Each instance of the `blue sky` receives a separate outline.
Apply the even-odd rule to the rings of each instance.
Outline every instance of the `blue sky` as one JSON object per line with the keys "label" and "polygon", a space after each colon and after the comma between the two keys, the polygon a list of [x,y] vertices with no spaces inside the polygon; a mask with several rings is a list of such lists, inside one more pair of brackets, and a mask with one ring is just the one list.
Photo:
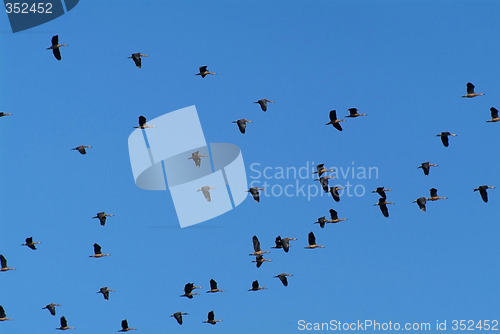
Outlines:
{"label": "blue sky", "polygon": [[[498,1],[273,1],[83,1],[68,14],[36,28],[13,35],[5,13],[0,14],[3,85],[0,110],[14,114],[0,119],[2,183],[0,251],[16,271],[1,273],[0,303],[14,321],[0,323],[4,333],[23,334],[36,327],[48,332],[59,325],[58,317],[64,314],[77,333],[118,331],[122,318],[142,332],[218,333],[299,332],[296,322],[352,321],[370,319],[382,322],[424,322],[496,319],[499,306],[498,213],[499,189],[489,190],[490,202],[484,203],[473,189],[482,184],[498,186],[498,124],[488,123],[490,106],[499,107]],[[126,141],[141,114],[149,119],[195,104],[208,142],[236,144],[241,148],[249,182],[258,175],[249,166],[294,168],[321,163],[336,167],[378,168],[378,179],[338,178],[333,184],[356,184],[366,190],[365,196],[343,197],[338,204],[328,196],[263,196],[259,204],[250,198],[234,210],[200,225],[180,230],[169,192],[143,191],[134,185]],[[251,262],[252,236],[258,235],[263,249],[270,250],[276,236],[296,237],[289,253],[273,249],[260,269]],[[326,125],[331,108],[344,116],[352,106],[369,115],[344,122],[342,133]],[[374,205],[379,197],[369,192],[379,185],[394,189],[388,194],[390,217],[386,219]],[[449,199],[428,204],[425,214],[412,201],[427,194],[432,186]],[[321,228],[313,222],[333,208],[349,221]],[[311,176],[307,179],[259,179],[277,188],[291,185],[317,185]],[[47,49],[54,34],[70,46],[61,49],[62,61],[57,61]],[[187,281],[203,286],[202,293],[191,300],[179,297]],[[461,98],[469,81],[487,95],[470,99]],[[443,130],[457,133],[446,149],[435,135]],[[304,250],[310,230],[325,249]],[[102,228],[93,217],[99,210],[115,214]],[[148,54],[139,70],[128,57],[133,51]],[[20,246],[29,235],[43,242],[36,251]],[[262,97],[277,101],[264,114],[254,102]],[[232,121],[242,118],[253,119],[243,136]],[[193,73],[204,64],[218,74],[201,79]],[[62,304],[55,318],[40,308],[52,302]],[[416,166],[425,161],[440,164],[426,176]],[[201,323],[211,309],[222,322],[214,326]],[[188,312],[183,327],[167,316],[177,311]],[[110,257],[90,259],[96,241]],[[282,272],[293,273],[286,288],[273,276]],[[225,293],[206,295],[211,277]],[[116,290],[106,302],[97,292],[102,285]],[[85,157],[70,149],[77,145],[92,145]],[[247,292],[256,278],[268,291]]]}

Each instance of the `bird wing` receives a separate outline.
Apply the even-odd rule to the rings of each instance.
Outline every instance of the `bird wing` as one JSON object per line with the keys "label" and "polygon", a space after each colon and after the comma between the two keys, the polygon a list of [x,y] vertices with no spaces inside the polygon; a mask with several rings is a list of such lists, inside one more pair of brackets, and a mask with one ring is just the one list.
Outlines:
{"label": "bird wing", "polygon": [[329,211],[330,213],[331,219],[334,220],[338,219],[338,215],[336,211],[334,209],[330,209]]}
{"label": "bird wing", "polygon": [[259,285],[258,281],[256,280],[252,282],[252,289],[258,289]]}
{"label": "bird wing", "polygon": [[267,101],[265,100],[259,100],[258,102],[261,107],[261,108],[263,111],[267,111]]}
{"label": "bird wing", "polygon": [[289,241],[286,237],[285,239],[282,239],[282,243],[283,249],[286,253],[287,252],[289,251]]}
{"label": "bird wing", "polygon": [[59,44],[58,39],[58,35],[56,35],[52,37],[51,41],[52,45],[57,45]]}
{"label": "bird wing", "polygon": [[59,48],[56,48],[52,49],[54,57],[58,60],[61,60],[62,59],[61,54]]}
{"label": "bird wing", "polygon": [[253,241],[253,245],[255,252],[257,252],[261,251],[260,244],[259,240],[258,240],[257,236],[253,236],[252,241]]}
{"label": "bird wing", "polygon": [[357,115],[356,114],[358,109],[356,108],[350,108],[348,109],[349,111],[351,116]]}
{"label": "bird wing", "polygon": [[309,245],[314,245],[316,244],[315,237],[314,233],[312,232],[311,231],[308,235],[308,241]]}
{"label": "bird wing", "polygon": [[187,283],[184,288],[185,295],[186,294],[187,294],[191,293],[194,287],[194,284],[190,283]]}
{"label": "bird wing", "polygon": [[425,162],[424,164],[423,162],[421,166],[423,171],[424,171],[424,175],[429,175],[429,173],[430,167],[428,162]]}
{"label": "bird wing", "polygon": [[209,315],[207,316],[209,321],[213,321],[215,318],[214,313],[215,312],[211,311],[207,314]]}
{"label": "bird wing", "polygon": [[237,120],[237,124],[241,133],[245,133],[246,125],[246,123],[241,121],[240,119],[238,122]]}
{"label": "bird wing", "polygon": [[0,257],[1,267],[3,268],[7,267],[7,261],[3,255],[0,255]]}
{"label": "bird wing", "polygon": [[92,246],[94,246],[94,252],[97,256],[97,254],[101,254],[101,246],[96,243]]}
{"label": "bird wing", "polygon": [[128,323],[126,319],[124,321],[123,319],[121,323],[122,329],[127,329],[128,327]]}
{"label": "bird wing", "polygon": [[488,196],[486,188],[482,186],[482,187],[479,188],[480,194],[484,202],[488,202]]}
{"label": "bird wing", "polygon": [[491,113],[491,117],[494,118],[498,118],[498,110],[496,108],[492,107],[490,109]]}
{"label": "bird wing", "polygon": [[139,116],[139,126],[142,128],[146,123],[146,118],[143,116]]}
{"label": "bird wing", "polygon": [[467,86],[467,93],[470,94],[474,94],[474,90],[475,86],[472,83],[468,82],[466,86]]}
{"label": "bird wing", "polygon": [[447,147],[449,146],[449,140],[447,135],[443,135],[442,133],[441,138],[441,140],[444,146]]}
{"label": "bird wing", "polygon": [[288,286],[288,284],[287,277],[283,275],[280,275],[278,276],[281,281],[282,282],[284,286]]}
{"label": "bird wing", "polygon": [[65,317],[63,315],[60,319],[61,328],[62,327],[67,327],[67,321]]}
{"label": "bird wing", "polygon": [[27,239],[25,240],[27,244],[32,244],[33,242],[33,238],[31,237],[27,237],[29,238],[25,238]]}
{"label": "bird wing", "polygon": [[208,71],[207,70],[207,66],[203,66],[199,67],[200,74],[201,73]]}
{"label": "bird wing", "polygon": [[331,110],[329,114],[329,117],[332,122],[338,119],[337,118],[336,110]]}
{"label": "bird wing", "polygon": [[181,312],[176,312],[175,314],[174,312],[174,317],[180,325],[181,323],[182,325],[183,320],[182,322],[182,316]]}
{"label": "bird wing", "polygon": [[332,123],[333,127],[340,131],[344,131],[343,130],[341,126],[340,123],[333,123],[333,125]]}
{"label": "bird wing", "polygon": [[435,188],[431,188],[430,191],[430,197],[434,197],[438,196],[437,193],[437,189]]}
{"label": "bird wing", "polygon": [[198,156],[194,157],[193,156],[193,160],[195,163],[196,167],[200,167],[201,165],[201,158]]}
{"label": "bird wing", "polygon": [[6,314],[3,307],[1,305],[0,307],[0,318],[6,318]]}
{"label": "bird wing", "polygon": [[140,55],[140,53],[134,53],[133,55],[132,53],[132,58],[136,66],[136,67],[141,68],[142,62]]}
{"label": "bird wing", "polygon": [[51,315],[55,316],[56,314],[55,306],[53,305],[49,305],[51,304],[47,305],[47,308],[51,314]]}
{"label": "bird wing", "polygon": [[211,290],[216,290],[217,288],[217,282],[215,280],[211,279],[210,282],[210,286]]}
{"label": "bird wing", "polygon": [[389,214],[387,206],[384,204],[382,205],[380,205],[380,209],[383,214],[385,217],[389,217]]}

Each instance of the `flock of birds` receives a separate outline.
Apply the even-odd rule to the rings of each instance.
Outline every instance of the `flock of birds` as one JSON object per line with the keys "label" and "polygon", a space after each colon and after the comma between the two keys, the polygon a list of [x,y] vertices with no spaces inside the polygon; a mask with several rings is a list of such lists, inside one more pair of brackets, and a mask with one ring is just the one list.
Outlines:
{"label": "flock of birds", "polygon": [[[340,202],[339,191],[345,187],[329,187],[329,180],[335,177],[323,175],[334,170],[327,169],[324,164],[318,164],[314,173],[319,175],[315,181],[319,181],[324,192],[329,192],[335,202]],[[251,262],[256,263],[256,267],[260,268],[264,262],[272,262],[264,257],[269,251],[262,251],[258,237],[254,235],[252,241],[254,252],[248,254],[256,258]],[[387,205],[395,203],[388,202],[386,192],[392,191],[383,187],[379,187],[372,191],[380,196],[379,201],[373,205],[379,207],[384,217],[390,217]],[[412,202],[417,204],[421,211],[426,212],[426,201],[435,201],[448,198],[439,196],[437,188],[431,188],[429,197],[420,197]],[[339,218],[337,211],[329,209],[330,219],[325,216],[319,217],[314,224],[318,224],[322,229],[329,223],[337,223],[348,220],[344,218]],[[298,240],[294,238],[276,236],[274,249],[282,249],[286,254],[290,251],[290,241]],[[51,40],[52,44],[47,50],[52,50],[54,57],[58,60],[62,60],[60,48],[68,44],[59,44],[59,38],[56,34]],[[343,130],[340,124],[345,119],[338,119],[336,110],[331,110],[329,114],[330,121],[325,125],[331,125],[339,131]],[[190,282],[185,284],[183,297],[191,299],[197,294],[193,290],[202,288]],[[303,248],[307,249],[324,248],[325,246],[316,244],[316,235],[311,231],[308,235],[308,245]],[[482,185],[473,190],[479,192],[483,201],[488,203],[488,195],[487,190],[495,187],[487,185]],[[197,169],[201,166],[202,158],[208,157],[195,150],[188,159],[192,159]],[[457,135],[446,131],[437,134],[445,147],[449,147],[449,138]],[[94,253],[88,257],[100,258],[109,256],[111,254],[103,253],[100,244],[94,243]],[[148,57],[148,55],[140,53],[133,53],[130,57],[138,68],[142,68],[142,57]],[[265,191],[265,188],[253,187],[247,190],[256,202],[260,202],[260,191]],[[101,226],[105,226],[107,217],[111,217],[114,215],[104,212],[100,212],[91,218],[98,219]],[[468,98],[484,95],[483,93],[475,93],[473,84],[469,82],[467,86],[467,94],[461,97]],[[245,134],[247,124],[253,121],[245,119],[240,119],[235,121],[241,133]],[[33,241],[33,237],[28,237],[22,245],[36,251],[39,241]],[[211,201],[210,190],[215,188],[210,186],[204,186],[196,190],[202,193],[207,201]],[[422,169],[424,175],[429,175],[430,167],[435,167],[439,165],[424,161],[418,168]],[[202,322],[214,325],[222,320],[216,318],[212,309],[207,315],[207,320]],[[294,276],[288,273],[282,273],[273,277],[279,279],[284,287],[288,286],[288,277]],[[178,311],[171,315],[179,325],[183,325],[183,317],[189,313]],[[350,108],[346,118],[355,118],[368,115],[364,113],[359,113],[357,108]],[[5,255],[0,255],[1,266],[0,272],[6,272],[16,269],[8,267]],[[218,284],[214,279],[210,279],[210,289],[206,293],[217,293],[225,291],[218,288]],[[205,66],[201,66],[196,74],[204,78],[208,75],[216,75]],[[268,103],[274,103],[274,100],[262,99],[253,103],[259,104],[262,111],[267,112]],[[41,308],[48,310],[52,316],[56,316],[56,308],[62,305],[55,303],[51,303]],[[140,115],[138,129],[154,128],[154,125],[148,125],[145,117]],[[486,122],[496,122],[500,121],[497,108],[491,107],[491,119]],[[255,280],[251,284],[251,288],[247,291],[256,291],[268,289]],[[105,300],[109,300],[110,294],[113,290],[103,286],[97,293],[101,293]],[[128,325],[128,321],[124,319],[121,323],[121,328],[118,332],[125,332],[137,329]],[[69,326],[65,316],[61,316],[59,330],[75,329]],[[7,317],[4,308],[0,305],[0,321],[13,320]],[[84,155],[89,145],[81,145],[72,149]],[[10,113],[0,112],[0,117],[13,115]]]}

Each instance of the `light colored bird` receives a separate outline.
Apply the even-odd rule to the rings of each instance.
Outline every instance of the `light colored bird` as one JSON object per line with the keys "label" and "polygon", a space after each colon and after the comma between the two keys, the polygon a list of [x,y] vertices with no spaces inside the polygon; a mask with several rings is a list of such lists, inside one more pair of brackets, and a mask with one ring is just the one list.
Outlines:
{"label": "light colored bird", "polygon": [[287,276],[293,276],[292,274],[282,273],[276,276],[273,277],[275,278],[279,278],[282,283],[285,287],[289,285],[288,284]]}
{"label": "light colored bird", "polygon": [[324,246],[322,245],[318,245],[316,244],[316,240],[315,236],[313,232],[310,232],[308,235],[308,246],[307,246],[303,248],[309,249],[320,248],[324,248]]}
{"label": "light colored bird", "polygon": [[269,251],[262,251],[261,248],[260,243],[257,237],[257,236],[254,235],[252,238],[252,239],[253,244],[254,252],[248,255],[254,256],[261,255],[267,253],[269,253]]}
{"label": "light colored bird", "polygon": [[42,309],[46,309],[49,310],[50,314],[53,316],[57,315],[56,314],[56,308],[54,307],[58,306],[62,306],[62,305],[54,303],[51,303],[42,308]]}
{"label": "light colored bird", "polygon": [[177,312],[173,314],[169,317],[174,317],[176,321],[177,321],[179,325],[182,325],[183,324],[183,320],[182,316],[185,315],[189,315],[188,313],[178,312]]}
{"label": "light colored bird", "polygon": [[413,201],[412,203],[417,203],[419,207],[422,212],[426,212],[426,198],[424,197],[419,197],[419,198]]}
{"label": "light colored bird", "polygon": [[0,112],[0,117],[9,116],[13,115],[11,114],[13,113],[8,113]]}
{"label": "light colored bird", "polygon": [[123,321],[122,319],[121,325],[122,329],[121,329],[117,332],[126,332],[132,330],[136,330],[136,328],[134,327],[129,327],[128,323],[126,319],[124,319]]}
{"label": "light colored bird", "polygon": [[358,109],[356,108],[350,108],[347,110],[351,113],[348,115],[344,117],[346,117],[355,118],[361,116],[365,116],[368,114],[362,113],[363,114],[358,113]]}
{"label": "light colored bird", "polygon": [[131,59],[129,58],[133,59],[134,62],[137,68],[141,68],[142,66],[142,61],[141,57],[148,57],[148,55],[139,53],[134,53],[129,57],[127,58]]}
{"label": "light colored bird", "polygon": [[435,201],[441,199],[447,199],[447,197],[442,197],[438,196],[436,188],[431,188],[430,191],[430,197],[426,198],[429,201]]}
{"label": "light colored bird", "polygon": [[339,120],[338,118],[337,120],[336,110],[331,110],[329,114],[330,122],[326,123],[326,125],[331,125],[338,130],[341,131],[343,130],[339,122],[344,122],[345,120],[343,119]]}
{"label": "light colored bird", "polygon": [[490,108],[491,114],[491,119],[486,121],[487,122],[496,122],[500,121],[500,119],[498,115],[498,110],[496,108],[492,107]]}
{"label": "light colored bird", "polygon": [[483,185],[473,190],[475,191],[479,191],[481,196],[481,197],[485,203],[488,202],[488,198],[487,189],[492,189],[496,188],[493,186]]}
{"label": "light colored bird", "polygon": [[46,49],[48,50],[52,50],[53,52],[54,57],[58,60],[61,60],[60,47],[67,46],[67,44],[59,44],[58,39],[58,35],[56,35],[52,37],[51,42],[52,45],[48,48]]}
{"label": "light colored bird", "polygon": [[258,280],[256,280],[252,282],[252,288],[247,291],[256,291],[268,289],[265,287],[260,287],[259,284]]}
{"label": "light colored bird", "polygon": [[440,132],[442,133],[435,135],[441,137],[441,140],[444,146],[447,147],[449,146],[449,140],[448,136],[458,136],[455,134],[453,134],[447,131],[443,132]]}
{"label": "light colored bird", "polygon": [[274,101],[266,99],[261,99],[253,103],[258,103],[260,106],[262,110],[262,111],[266,112],[267,110],[267,103],[274,103]]}
{"label": "light colored bird", "polygon": [[30,248],[31,249],[35,250],[37,249],[35,245],[37,244],[41,244],[41,242],[39,241],[33,242],[33,237],[29,237],[25,239],[25,243],[21,244],[22,246],[26,246]]}
{"label": "light colored bird", "polygon": [[103,296],[105,300],[109,300],[109,293],[111,292],[115,292],[115,290],[111,289],[110,289],[107,287],[103,287],[96,293],[101,293]]}
{"label": "light colored bird", "polygon": [[260,195],[259,191],[265,191],[265,188],[253,187],[252,188],[248,188],[250,189],[245,192],[249,192],[253,197],[256,202],[260,202]]}
{"label": "light colored bird", "polygon": [[253,122],[253,121],[245,119],[241,119],[239,120],[231,122],[237,124],[239,129],[241,133],[245,134],[246,130],[246,123],[250,123]]}
{"label": "light colored bird", "polygon": [[85,145],[81,145],[72,149],[73,150],[77,150],[80,154],[85,155],[86,153],[85,147],[86,148],[91,148],[92,146]]}
{"label": "light colored bird", "polygon": [[260,268],[263,263],[266,262],[272,262],[272,261],[268,259],[264,259],[263,256],[264,255],[258,255],[257,257],[256,255],[256,260],[251,261],[256,263],[256,267],[259,268]]}
{"label": "light colored bird", "polygon": [[432,164],[429,162],[423,162],[420,166],[416,167],[422,169],[424,173],[424,175],[429,175],[430,168],[431,166],[435,167],[439,166],[436,164]]}
{"label": "light colored bird", "polygon": [[390,189],[386,189],[383,187],[377,187],[376,190],[372,191],[372,193],[376,193],[379,194],[382,198],[386,199],[387,197],[385,193],[386,192],[388,192],[392,190]]}
{"label": "light colored bird", "polygon": [[331,194],[334,201],[339,202],[340,200],[340,195],[338,191],[338,190],[342,190],[346,188],[345,187],[341,187],[333,186],[335,187],[330,187],[329,190]]}
{"label": "light colored bird", "polygon": [[68,326],[66,318],[63,315],[60,319],[60,324],[61,326],[55,329],[62,330],[75,329],[75,327],[70,327]]}
{"label": "light colored bird", "polygon": [[471,83],[469,81],[466,85],[467,89],[467,94],[461,97],[469,98],[473,98],[473,97],[485,95],[484,93],[475,93],[474,90],[475,86]]}
{"label": "light colored bird", "polygon": [[379,206],[379,207],[381,211],[384,216],[385,217],[389,217],[389,213],[388,211],[387,204],[395,204],[392,202],[387,202],[386,199],[382,198],[380,198],[378,203],[374,204],[374,206]]}
{"label": "light colored bird", "polygon": [[[198,288],[194,286],[194,283],[187,283],[186,285],[185,283],[184,291],[185,293],[180,297],[186,297],[190,299],[192,299],[194,295],[198,295],[198,293],[193,293],[192,291],[196,288]],[[200,288],[202,287],[198,287]]]}
{"label": "light colored bird", "polygon": [[200,75],[203,78],[208,75],[216,75],[216,73],[214,72],[210,72],[207,68],[207,66],[203,66],[199,67],[199,73],[194,74],[196,75]]}
{"label": "light colored bird", "polygon": [[15,270],[15,268],[12,268],[8,267],[6,258],[2,255],[0,253],[0,260],[1,266],[0,271],[2,272],[11,270]]}
{"label": "light colored bird", "polygon": [[0,321],[9,321],[14,319],[11,318],[7,318],[6,314],[3,307],[0,304]]}
{"label": "light colored bird", "polygon": [[154,128],[157,126],[153,125],[149,125],[148,126],[146,117],[145,117],[141,115],[138,119],[139,123],[139,126],[133,127],[136,128],[144,129],[149,128]]}
{"label": "light colored bird", "polygon": [[110,254],[106,253],[107,254],[103,254],[101,251],[101,246],[99,244],[95,243],[94,242],[93,248],[94,246],[94,255],[88,256],[91,257],[96,258],[100,258],[106,256],[110,256]]}
{"label": "light colored bird", "polygon": [[106,221],[106,217],[110,216],[108,217],[114,216],[114,214],[108,214],[104,212],[100,212],[96,214],[97,215],[91,218],[95,219],[95,218],[99,219],[100,223],[101,226],[105,226]]}
{"label": "light colored bird", "polygon": [[213,279],[211,279],[210,282],[210,290],[205,292],[209,293],[224,292],[224,290],[218,289],[217,282]]}
{"label": "light colored bird", "polygon": [[208,323],[214,325],[218,322],[221,322],[222,320],[215,319],[214,312],[212,311],[210,311],[207,316],[208,320],[207,321],[203,321],[203,323]]}
{"label": "light colored bird", "polygon": [[208,202],[211,202],[211,196],[210,191],[211,189],[215,189],[215,187],[207,186],[203,186],[196,191],[199,192],[201,191]]}
{"label": "light colored bird", "polygon": [[199,151],[196,151],[192,153],[191,157],[190,157],[187,159],[192,159],[195,163],[196,167],[201,167],[201,158],[204,157],[209,157],[206,155],[200,154]]}

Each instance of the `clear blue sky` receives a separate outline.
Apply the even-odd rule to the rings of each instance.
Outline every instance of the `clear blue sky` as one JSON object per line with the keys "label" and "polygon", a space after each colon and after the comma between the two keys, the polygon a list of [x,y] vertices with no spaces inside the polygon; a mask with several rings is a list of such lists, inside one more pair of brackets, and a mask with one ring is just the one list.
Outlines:
{"label": "clear blue sky", "polygon": [[[0,303],[14,321],[0,323],[1,333],[24,334],[34,329],[49,333],[59,326],[59,317],[64,314],[77,333],[116,333],[123,318],[143,333],[242,333],[299,332],[297,322],[351,321],[369,319],[385,322],[431,322],[458,319],[498,319],[500,266],[498,252],[500,188],[490,190],[490,203],[483,203],[474,188],[483,184],[500,186],[498,174],[500,124],[488,123],[490,106],[500,107],[498,44],[500,2],[494,1],[144,1],[133,0],[103,1],[82,1],[66,15],[29,31],[12,34],[4,11],[0,14],[1,70],[0,110],[14,115],[0,119],[1,192],[0,213],[0,252],[16,270],[0,274]],[[234,143],[241,148],[250,182],[257,175],[249,166],[294,168],[320,163],[339,168],[378,168],[378,179],[338,178],[335,183],[360,185],[368,192],[362,197],[343,196],[338,204],[331,197],[269,196],[256,203],[250,197],[233,211],[192,228],[180,229],[169,192],[143,191],[134,185],[126,141],[141,114],[149,119],[195,104],[208,142]],[[260,269],[251,263],[252,235],[258,235],[263,249],[269,250],[277,235],[297,238],[288,254],[273,249]],[[344,116],[352,106],[369,116],[345,121],[343,133],[325,125],[331,108]],[[374,205],[379,197],[369,192],[379,185],[394,189],[388,194],[390,217],[386,219]],[[447,200],[429,203],[425,214],[412,202],[435,186]],[[333,208],[349,221],[321,228],[313,222]],[[271,186],[317,185],[311,176],[306,179],[266,179]],[[57,61],[47,49],[54,34],[70,46],[61,49],[62,61]],[[188,281],[204,287],[193,300],[179,297]],[[487,95],[470,99],[461,98],[469,81]],[[446,149],[435,135],[443,130],[457,133]],[[304,250],[310,230],[325,249]],[[128,57],[133,51],[148,54],[139,70]],[[36,251],[20,246],[29,235],[43,242]],[[114,213],[103,229],[93,217],[99,211]],[[416,166],[425,161],[440,164],[426,177]],[[253,119],[243,136],[232,121],[242,118]],[[55,318],[40,308],[52,302],[62,304]],[[104,285],[116,290],[107,302],[95,292]],[[202,64],[218,74],[202,79],[194,74]],[[211,309],[222,322],[214,326],[201,323]],[[183,327],[167,316],[177,311],[188,312]],[[262,98],[276,100],[265,113],[253,102]],[[226,293],[205,294],[212,277]],[[110,257],[90,259],[96,241]],[[293,273],[286,288],[273,276],[282,272]],[[77,145],[93,145],[85,157],[70,149]],[[269,290],[247,292],[255,278]]]}

